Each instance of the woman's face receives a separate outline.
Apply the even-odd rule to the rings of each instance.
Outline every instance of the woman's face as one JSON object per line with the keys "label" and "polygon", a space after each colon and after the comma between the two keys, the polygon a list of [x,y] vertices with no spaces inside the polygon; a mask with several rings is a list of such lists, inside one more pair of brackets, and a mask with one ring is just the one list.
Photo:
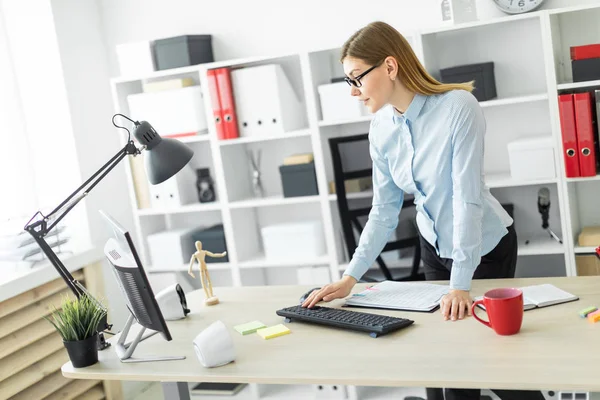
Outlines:
{"label": "woman's face", "polygon": [[[351,95],[356,97],[365,104],[370,113],[374,113],[387,104],[393,91],[393,82],[390,78],[385,61],[378,65],[361,78],[359,83],[360,87],[351,86]],[[343,68],[347,77],[356,80],[354,79],[374,66],[367,64],[359,58],[347,57],[343,61]]]}

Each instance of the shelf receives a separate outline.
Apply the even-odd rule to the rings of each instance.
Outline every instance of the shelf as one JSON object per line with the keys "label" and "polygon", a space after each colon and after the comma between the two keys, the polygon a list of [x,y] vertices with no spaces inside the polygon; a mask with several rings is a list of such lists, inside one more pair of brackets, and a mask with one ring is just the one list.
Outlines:
{"label": "shelf", "polygon": [[315,393],[312,385],[286,385],[264,384],[260,384],[261,392],[260,399],[280,400],[281,399],[304,399],[315,398]]}
{"label": "shelf", "polygon": [[580,177],[566,178],[566,181],[571,182],[581,182],[592,181],[596,181],[600,180],[600,175],[595,175],[597,176],[587,177]]}
{"label": "shelf", "polygon": [[[251,384],[248,384],[235,395],[231,396],[224,394],[216,394],[212,395],[204,394],[200,396],[190,396],[191,399],[212,400],[222,400],[226,399],[243,400],[256,400],[251,387]],[[155,382],[143,389],[132,400],[164,400],[164,395],[161,383]],[[187,384],[190,389],[196,385],[195,381]]]}
{"label": "shelf", "polygon": [[218,142],[220,146],[227,146],[239,144],[253,143],[293,138],[310,136],[311,132],[308,128],[304,130],[301,130],[285,133],[275,135],[257,136],[243,137],[234,139],[224,140],[219,140]]}
{"label": "shelf", "polygon": [[185,205],[180,207],[168,208],[154,208],[140,209],[136,210],[137,215],[140,216],[166,215],[188,213],[208,211],[216,211],[221,209],[221,204],[218,202],[212,202],[210,203],[196,203]]}
{"label": "shelf", "polygon": [[548,96],[545,92],[544,94],[540,94],[521,96],[489,100],[480,102],[480,106],[484,108],[491,107],[510,105],[542,101],[548,100]]}
{"label": "shelf", "polygon": [[555,240],[548,237],[541,238],[531,239],[528,244],[525,244],[526,238],[520,237],[518,239],[518,256],[542,255],[559,254],[564,254],[564,245],[560,244]]}
{"label": "shelf", "polygon": [[330,261],[328,255],[323,256],[308,260],[267,260],[264,255],[260,255],[255,258],[247,261],[239,262],[239,269],[262,268],[299,267],[308,266],[327,265]]}
{"label": "shelf", "polygon": [[[145,268],[146,272],[151,273],[160,273],[183,272],[187,272],[190,264],[183,264],[185,265],[177,266],[172,268],[166,267],[155,267],[149,266]],[[215,271],[230,270],[232,265],[228,262],[220,263],[213,263],[207,262],[207,267],[209,271]],[[198,264],[196,263],[193,268],[194,273],[198,278]]]}
{"label": "shelf", "polygon": [[[347,193],[347,199],[351,200],[356,199],[368,199],[372,198],[373,194],[374,193],[370,190],[368,191],[359,192],[351,193]],[[330,201],[337,201],[337,194],[331,194],[327,196]]]}
{"label": "shelf", "polygon": [[175,75],[197,73],[201,70],[199,65],[188,66],[150,72],[141,74],[137,76],[128,76],[116,77],[111,79],[111,83],[115,84],[131,82],[145,80],[149,79],[164,78],[169,78]]}
{"label": "shelf", "polygon": [[596,254],[595,251],[596,247],[590,246],[575,246],[574,251],[577,254]]}
{"label": "shelf", "polygon": [[540,10],[528,13],[505,16],[489,19],[472,21],[450,25],[441,25],[421,30],[421,34],[425,35],[465,29],[488,26],[494,24],[510,22],[537,18],[541,15]]}
{"label": "shelf", "polygon": [[[386,261],[384,258],[384,261],[388,269],[405,268],[412,268],[413,257],[412,250],[408,255],[399,259],[391,261]],[[345,271],[348,267],[350,263],[338,264],[338,269],[341,271]],[[369,268],[369,270],[379,270],[379,265],[375,261]]]}
{"label": "shelf", "polygon": [[176,139],[184,143],[208,142],[210,140],[210,136],[207,131],[203,132],[199,132],[197,135],[193,136],[187,136],[175,138]]}
{"label": "shelf", "polygon": [[490,188],[515,187],[520,186],[538,185],[545,184],[555,184],[558,180],[555,178],[534,180],[526,181],[516,180],[511,177],[510,173],[492,173],[490,174],[486,174],[485,179],[487,186]]}
{"label": "shelf", "polygon": [[600,86],[600,80],[595,80],[593,81],[576,82],[559,84],[558,83],[557,88],[559,90],[566,90],[584,88],[599,86]]}
{"label": "shelf", "polygon": [[360,394],[359,398],[362,400],[375,400],[398,399],[410,398],[412,396],[419,398],[426,398],[426,388],[415,388],[393,387],[357,387],[357,390]]}
{"label": "shelf", "polygon": [[232,202],[229,204],[231,209],[250,208],[272,206],[287,205],[298,204],[315,203],[319,202],[319,195],[309,196],[305,196],[289,197],[285,198],[280,195],[276,196],[272,196],[263,198],[250,199]]}
{"label": "shelf", "polygon": [[[481,107],[485,108],[490,107],[501,106],[525,103],[541,101],[544,101],[548,99],[548,95],[544,93],[538,94],[497,99],[487,101],[483,101],[479,103]],[[326,121],[322,120],[318,123],[320,127],[333,126],[366,122],[370,122],[373,116],[365,116],[363,117],[341,120]]]}
{"label": "shelf", "polygon": [[320,127],[333,126],[358,123],[370,122],[372,120],[373,116],[365,116],[363,117],[355,118],[351,119],[339,120],[325,121],[321,120],[318,124]]}

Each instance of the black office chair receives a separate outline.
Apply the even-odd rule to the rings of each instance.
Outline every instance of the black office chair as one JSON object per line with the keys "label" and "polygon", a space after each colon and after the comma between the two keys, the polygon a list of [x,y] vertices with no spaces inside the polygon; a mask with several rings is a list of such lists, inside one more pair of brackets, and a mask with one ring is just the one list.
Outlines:
{"label": "black office chair", "polygon": [[[360,134],[358,135],[330,138],[329,142],[337,196],[337,200],[344,239],[348,256],[350,260],[357,246],[354,229],[360,235],[364,227],[358,218],[368,216],[372,207],[350,209],[345,185],[346,180],[368,177],[372,177],[372,163],[368,154],[369,149],[368,134]],[[380,254],[376,260],[381,271],[386,280],[405,281],[414,281],[425,280],[424,273],[419,272],[421,257],[420,244],[418,235],[398,240],[388,241],[381,253],[386,252],[414,248],[411,271],[408,275],[394,278]],[[345,166],[342,157],[342,148],[363,154],[367,152],[364,158],[368,159],[369,167],[367,168]],[[411,198],[406,198],[402,204],[402,208],[415,206],[411,195]],[[369,281],[375,281],[366,275],[362,280]],[[356,157],[345,157],[355,161]]]}

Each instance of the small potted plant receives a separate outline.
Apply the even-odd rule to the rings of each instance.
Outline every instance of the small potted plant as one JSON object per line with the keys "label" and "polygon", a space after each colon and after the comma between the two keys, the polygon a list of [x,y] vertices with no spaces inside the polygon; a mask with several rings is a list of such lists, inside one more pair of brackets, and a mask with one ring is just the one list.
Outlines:
{"label": "small potted plant", "polygon": [[106,311],[96,305],[94,301],[87,295],[82,295],[80,298],[72,300],[69,296],[63,299],[61,309],[57,310],[55,306],[51,316],[52,319],[46,318],[56,329],[62,337],[65,346],[69,355],[70,360],[75,368],[81,368],[95,364],[98,360],[98,333],[97,331],[100,320],[105,317]]}

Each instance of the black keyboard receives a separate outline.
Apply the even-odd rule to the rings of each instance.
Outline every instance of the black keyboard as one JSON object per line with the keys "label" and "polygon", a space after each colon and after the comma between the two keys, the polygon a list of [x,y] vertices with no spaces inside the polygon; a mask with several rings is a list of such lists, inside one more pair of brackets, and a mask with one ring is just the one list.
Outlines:
{"label": "black keyboard", "polygon": [[286,317],[286,322],[291,322],[295,320],[341,328],[352,330],[369,332],[373,338],[401,329],[413,324],[413,320],[401,318],[347,310],[317,306],[310,308],[306,308],[298,305],[277,310],[276,314],[280,316]]}

